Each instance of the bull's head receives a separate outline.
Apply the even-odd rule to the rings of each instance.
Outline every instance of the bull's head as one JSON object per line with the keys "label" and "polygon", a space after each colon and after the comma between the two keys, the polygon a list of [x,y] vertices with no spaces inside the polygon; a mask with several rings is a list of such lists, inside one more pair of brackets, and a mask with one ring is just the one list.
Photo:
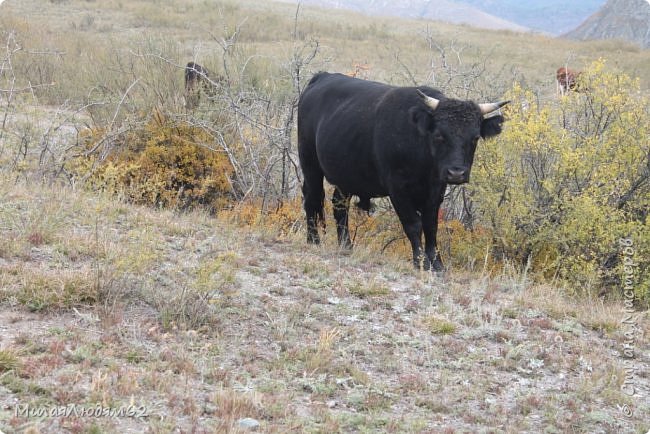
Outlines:
{"label": "bull's head", "polygon": [[469,101],[463,101],[452,99],[437,99],[417,90],[427,108],[412,108],[410,117],[417,126],[420,133],[430,139],[431,148],[440,182],[452,184],[460,184],[468,182],[477,144],[480,137],[486,138],[498,135],[501,131],[501,126],[504,120],[500,114],[488,116],[508,103],[509,101],[479,104]]}

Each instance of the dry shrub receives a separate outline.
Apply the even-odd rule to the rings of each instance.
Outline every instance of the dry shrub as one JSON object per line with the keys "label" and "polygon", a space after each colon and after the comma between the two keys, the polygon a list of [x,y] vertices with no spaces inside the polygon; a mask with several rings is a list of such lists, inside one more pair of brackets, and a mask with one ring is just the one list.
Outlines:
{"label": "dry shrub", "polygon": [[3,373],[14,370],[20,367],[20,359],[16,351],[9,348],[0,350],[0,373]]}
{"label": "dry shrub", "polygon": [[[410,260],[411,254],[410,244],[395,213],[388,200],[374,200],[377,210],[372,216],[356,208],[352,203],[350,207],[349,220],[350,233],[355,246],[360,247],[376,255],[383,254],[398,260]],[[243,227],[253,227],[281,236],[287,236],[296,234],[303,235],[305,228],[305,217],[301,198],[295,198],[269,206],[261,199],[251,199],[241,202],[230,208],[222,211],[219,217]],[[490,271],[498,268],[498,262],[493,255],[487,255],[491,251],[492,233],[486,228],[467,229],[457,220],[445,221],[441,218],[438,233],[438,246],[447,261],[472,268],[483,268],[487,266]],[[325,206],[326,225],[319,230],[336,235],[335,223],[332,216],[331,203],[326,199]],[[331,191],[326,196],[331,197]]]}
{"label": "dry shrub", "polygon": [[[388,200],[375,200],[375,204],[377,211],[370,216],[366,213],[351,206],[350,211],[349,224],[351,237],[355,245],[360,246],[364,246],[373,251],[386,254],[403,259],[411,257],[411,251],[410,244],[404,233],[400,222],[389,203]],[[335,234],[335,223],[332,218],[331,222],[332,230]],[[331,210],[327,210],[329,216],[333,215]]]}
{"label": "dry shrub", "polygon": [[217,407],[216,415],[223,423],[232,424],[238,419],[246,417],[257,418],[261,418],[265,415],[262,406],[262,395],[255,393],[242,393],[230,389],[226,389],[216,393],[213,399],[214,403]]}
{"label": "dry shrub", "polygon": [[441,251],[443,259],[450,258],[453,264],[459,264],[472,271],[483,271],[490,272],[499,269],[501,265],[500,261],[492,254],[492,231],[485,227],[480,226],[469,229],[458,220],[439,221],[438,240],[438,247]]}
{"label": "dry shrub", "polygon": [[167,291],[157,287],[148,288],[145,292],[145,297],[150,304],[156,307],[159,312],[163,327],[167,329],[195,330],[206,327],[215,328],[218,324],[224,309],[231,305],[233,296],[237,294],[237,289],[240,284],[236,277],[238,257],[232,253],[224,253],[212,258],[207,258],[199,262],[193,272],[195,277],[191,284],[171,288]]}
{"label": "dry shrub", "polygon": [[[226,154],[211,148],[215,139],[204,129],[172,121],[159,111],[154,111],[144,128],[131,130],[114,138],[112,147],[103,159],[94,151],[70,161],[69,168],[77,176],[86,177],[93,189],[107,191],[134,203],[184,210],[200,206],[212,212],[217,212],[230,204],[232,197],[231,178],[234,172]],[[102,129],[86,130],[86,150],[105,149],[101,145],[106,136]]]}
{"label": "dry shrub", "polygon": [[263,199],[254,198],[242,201],[233,207],[222,212],[220,217],[238,225],[243,226],[255,227],[259,229],[268,230],[282,236],[287,236],[295,233],[302,229],[305,217],[303,211],[301,198],[295,198],[279,202],[274,202],[273,205],[267,205]]}
{"label": "dry shrub", "polygon": [[[398,260],[410,261],[412,253],[410,244],[399,220],[388,200],[374,200],[378,210],[370,216],[356,209],[352,205],[350,215],[350,226],[351,236],[356,246],[364,246],[369,250],[387,255]],[[490,271],[498,267],[498,262],[494,256],[488,254],[491,250],[492,236],[491,231],[484,227],[477,227],[472,230],[468,229],[459,220],[445,220],[441,209],[437,235],[437,245],[444,262],[451,264],[457,264],[471,269],[488,267]],[[334,220],[329,220],[328,224],[335,225]]]}

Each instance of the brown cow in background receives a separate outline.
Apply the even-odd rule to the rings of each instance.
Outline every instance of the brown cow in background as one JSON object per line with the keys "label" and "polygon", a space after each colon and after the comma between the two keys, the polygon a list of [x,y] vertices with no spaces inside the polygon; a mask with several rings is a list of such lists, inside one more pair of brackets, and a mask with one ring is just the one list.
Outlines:
{"label": "brown cow in background", "polygon": [[557,88],[558,94],[563,95],[570,91],[578,91],[578,77],[580,76],[581,72],[564,67],[560,67],[556,72],[556,78]]}
{"label": "brown cow in background", "polygon": [[198,106],[200,101],[201,92],[205,92],[209,96],[214,96],[216,91],[216,85],[222,82],[222,77],[218,76],[214,82],[209,71],[206,67],[192,61],[185,66],[185,99],[186,107],[190,109]]}

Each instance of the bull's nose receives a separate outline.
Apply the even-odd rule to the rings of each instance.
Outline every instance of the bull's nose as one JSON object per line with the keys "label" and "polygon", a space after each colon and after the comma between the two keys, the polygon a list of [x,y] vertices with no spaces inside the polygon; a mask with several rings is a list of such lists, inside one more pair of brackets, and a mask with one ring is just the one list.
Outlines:
{"label": "bull's nose", "polygon": [[460,178],[464,177],[465,173],[465,169],[459,168],[450,168],[448,169],[447,170],[447,176],[450,178]]}
{"label": "bull's nose", "polygon": [[458,167],[451,167],[446,170],[445,177],[444,181],[448,183],[455,184],[460,184],[464,183],[468,181],[468,173],[466,169]]}

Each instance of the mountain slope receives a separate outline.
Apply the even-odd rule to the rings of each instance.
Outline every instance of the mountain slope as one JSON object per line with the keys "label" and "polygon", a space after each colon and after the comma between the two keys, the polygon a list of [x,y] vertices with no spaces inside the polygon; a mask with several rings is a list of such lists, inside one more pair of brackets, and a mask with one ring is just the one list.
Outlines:
{"label": "mountain slope", "polygon": [[529,0],[525,2],[518,0],[454,0],[458,3],[470,5],[489,14],[532,29],[555,35],[564,34],[577,26],[604,4],[605,0],[576,0],[569,2],[562,0]]}
{"label": "mountain slope", "polygon": [[568,38],[581,40],[592,39],[622,39],[639,45],[644,48],[650,48],[650,3],[646,0],[609,0],[603,7],[578,27],[564,36]]}
{"label": "mountain slope", "polygon": [[481,28],[492,29],[503,29],[517,31],[528,31],[526,27],[485,12],[470,5],[448,0],[322,0],[303,0],[302,3],[315,5],[325,8],[348,9],[366,14],[403,17],[410,18],[419,18],[443,21],[458,24],[466,24]]}
{"label": "mountain slope", "polygon": [[518,31],[535,30],[554,35],[562,34],[574,28],[606,2],[603,0],[576,0],[568,3],[563,0],[532,0],[524,2],[517,0],[400,0],[393,1],[380,0],[306,0],[302,2],[329,8],[349,9],[367,14],[431,19],[460,24],[468,24],[478,28],[506,29]]}

